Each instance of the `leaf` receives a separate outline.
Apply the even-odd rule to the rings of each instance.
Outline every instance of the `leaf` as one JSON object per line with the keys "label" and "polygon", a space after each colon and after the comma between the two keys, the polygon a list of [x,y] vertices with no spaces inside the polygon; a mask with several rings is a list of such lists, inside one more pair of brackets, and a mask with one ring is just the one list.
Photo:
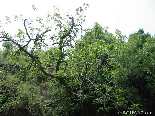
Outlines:
{"label": "leaf", "polygon": [[80,12],[84,11],[83,10],[81,6],[80,8]]}
{"label": "leaf", "polygon": [[33,10],[37,10],[35,6],[34,7],[34,3],[32,6]]}

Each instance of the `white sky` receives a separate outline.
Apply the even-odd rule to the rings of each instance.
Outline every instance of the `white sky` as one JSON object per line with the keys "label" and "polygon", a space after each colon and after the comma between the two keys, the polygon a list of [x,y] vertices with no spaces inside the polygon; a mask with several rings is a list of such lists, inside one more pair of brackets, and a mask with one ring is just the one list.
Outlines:
{"label": "white sky", "polygon": [[[85,13],[86,17],[86,21],[84,25],[85,28],[89,27],[90,29],[93,25],[93,22],[97,22],[103,26],[103,27],[108,26],[109,28],[109,32],[113,33],[114,35],[115,30],[118,29],[122,32],[123,35],[127,35],[127,36],[132,33],[138,31],[139,28],[143,28],[145,32],[149,32],[151,35],[155,35],[155,0],[1,0],[1,5],[0,9],[1,13],[0,14],[0,20],[4,20],[5,15],[6,16],[10,16],[22,14],[26,18],[32,18],[36,16],[38,16],[42,17],[50,11],[52,12],[53,10],[53,6],[55,6],[60,9],[60,12],[65,13],[70,10],[70,13],[74,12],[76,8],[82,6],[83,3],[88,3],[90,7],[89,7]],[[37,9],[35,13],[32,9],[32,5],[34,4]]]}

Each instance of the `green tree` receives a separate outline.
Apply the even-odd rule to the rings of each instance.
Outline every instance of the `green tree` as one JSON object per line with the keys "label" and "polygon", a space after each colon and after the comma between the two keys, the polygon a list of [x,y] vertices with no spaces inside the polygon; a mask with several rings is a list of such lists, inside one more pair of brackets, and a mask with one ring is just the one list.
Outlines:
{"label": "green tree", "polygon": [[124,43],[122,47],[121,52],[119,59],[120,68],[118,68],[120,77],[118,81],[119,86],[125,88],[127,93],[131,93],[129,94],[131,95],[124,97],[129,101],[130,105],[134,103],[135,104],[141,104],[139,108],[141,108],[145,111],[154,111],[153,99],[154,93],[154,89],[148,88],[155,82],[151,80],[154,79],[154,70],[153,72],[154,63],[153,65],[154,59],[154,52],[150,51],[154,49],[153,45],[152,44],[154,40],[149,33],[145,34],[143,30],[144,29],[139,29],[138,32],[134,33],[129,36],[129,38],[128,42]]}
{"label": "green tree", "polygon": [[[116,73],[117,64],[116,57],[117,53],[118,41],[113,35],[106,30],[106,32],[99,24],[95,23],[95,26],[91,29],[87,29],[83,38],[82,39],[77,41],[76,44],[75,49],[71,49],[69,50],[70,54],[69,58],[67,59],[73,66],[70,70],[67,76],[68,83],[73,87],[70,90],[69,98],[72,98],[72,103],[78,107],[74,110],[79,113],[76,115],[91,115],[91,114],[99,116],[104,114],[107,115],[118,115],[117,113],[126,108],[127,110],[127,100],[120,94],[123,94],[123,89],[120,88],[115,85],[117,77],[117,71]],[[97,36],[100,35],[101,37]],[[100,27],[98,28],[95,27]],[[109,41],[106,40],[111,40]]]}
{"label": "green tree", "polygon": [[[108,28],[103,28],[99,23],[94,23],[94,26],[90,29],[80,30],[84,21],[83,13],[89,5],[84,4],[84,6],[76,9],[76,15],[73,17],[68,14],[63,18],[56,7],[53,17],[49,12],[45,20],[39,17],[38,16],[36,22],[42,28],[33,27],[28,19],[24,19],[24,30],[18,28],[18,33],[13,36],[3,30],[0,34],[0,42],[4,41],[3,45],[5,49],[0,52],[2,55],[0,62],[5,61],[7,65],[0,73],[1,86],[0,95],[0,110],[2,111],[2,115],[17,115],[48,116],[91,116],[89,115],[98,116],[124,115],[123,111],[135,110],[154,111],[154,96],[155,92],[154,85],[154,49],[154,38],[149,33],[145,34],[143,29],[139,29],[137,33],[130,34],[128,42],[124,41],[126,37],[122,35],[120,30],[115,30],[115,36],[111,33],[108,32]],[[82,31],[84,31],[84,35],[79,39],[75,41],[77,34]],[[54,73],[47,70],[52,67],[54,71]],[[20,20],[20,17],[15,16],[15,20]],[[50,27],[54,23],[54,30]],[[11,22],[8,16],[7,18],[8,22]],[[36,9],[33,4],[33,9],[36,10]]]}
{"label": "green tree", "polygon": [[[22,67],[20,71],[16,74],[8,73],[7,80],[3,80],[3,83],[7,82],[9,87],[7,90],[13,91],[9,89],[15,87],[17,91],[15,91],[16,94],[13,98],[11,93],[8,95],[4,93],[4,96],[16,102],[12,103],[11,101],[5,100],[5,104],[9,104],[6,107],[12,108],[17,116],[18,112],[19,106],[23,107],[27,111],[28,106],[28,112],[32,111],[32,114],[37,115],[67,115],[69,109],[71,109],[72,103],[69,102],[69,98],[64,99],[66,95],[65,92],[67,92],[70,87],[65,81],[67,77],[64,75],[60,69],[61,65],[67,66],[66,58],[68,55],[67,49],[73,47],[73,42],[84,20],[82,15],[88,6],[87,4],[83,4],[85,5],[76,9],[77,15],[76,14],[77,19],[75,19],[67,13],[66,18],[60,16],[59,9],[55,8],[55,12],[53,16],[49,13],[46,18],[48,18],[44,20],[38,17],[36,21],[42,28],[33,27],[29,24],[29,20],[27,19],[24,20],[24,30],[18,29],[18,33],[14,36],[10,35],[3,30],[0,34],[1,41],[7,41],[12,43],[16,46],[14,48],[9,56],[9,62],[12,64],[10,65],[18,63]],[[54,49],[55,47],[54,54],[47,54],[52,61],[52,55],[55,57],[54,63],[49,62],[49,64],[45,64],[46,60],[43,56],[46,55],[42,51],[43,47],[51,46],[51,44]],[[46,66],[55,64],[56,70],[56,75],[50,73],[46,70]],[[35,76],[43,79],[38,83],[43,83],[43,85],[51,88],[51,90],[48,90],[40,85],[34,81]],[[55,26],[55,33],[51,34],[51,29],[50,25],[54,22]],[[51,82],[51,85],[46,84],[43,77],[49,77],[47,80]],[[48,97],[42,94],[43,91],[49,91]],[[42,106],[51,107],[46,113],[46,107],[44,110]],[[20,17],[15,17],[15,20],[20,20]],[[38,109],[38,112],[33,111],[31,110]],[[47,44],[46,41],[51,42],[53,43]],[[17,79],[17,81],[13,81],[13,78]],[[48,103],[43,99],[48,99]],[[52,107],[55,111],[50,111]],[[5,114],[5,106],[4,110],[3,114]],[[11,115],[11,110],[8,111]],[[7,18],[10,23],[9,17]],[[31,91],[29,87],[32,87]],[[53,91],[57,91],[52,94]],[[8,48],[8,46],[4,45]],[[30,83],[35,83],[33,84]],[[65,102],[65,107],[64,105]]]}
{"label": "green tree", "polygon": [[12,50],[13,48],[13,44],[10,42],[4,42],[2,46],[6,49]]}

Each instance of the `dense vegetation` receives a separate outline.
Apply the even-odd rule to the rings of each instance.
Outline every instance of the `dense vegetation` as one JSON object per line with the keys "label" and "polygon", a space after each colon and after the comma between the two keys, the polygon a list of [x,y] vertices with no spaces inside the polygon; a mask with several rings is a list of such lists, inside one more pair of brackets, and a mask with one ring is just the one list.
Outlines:
{"label": "dense vegetation", "polygon": [[[2,30],[0,34],[0,38],[4,49],[0,51],[0,115],[5,116],[105,116],[128,115],[152,114],[155,109],[155,37],[153,37],[148,33],[144,33],[144,29],[140,29],[136,32],[130,35],[128,39],[126,39],[127,37],[122,35],[120,30],[116,30],[115,35],[109,33],[107,28],[103,28],[98,23],[94,23],[94,26],[90,29],[81,30],[84,19],[83,13],[87,7],[85,3],[84,6],[77,9],[75,18],[68,14],[63,18],[59,13],[57,8],[53,17],[48,13],[45,20],[41,18],[37,18],[36,22],[38,23],[39,27],[33,27],[28,19],[23,20],[24,29],[19,29],[17,34],[13,36]],[[22,18],[16,16],[15,18],[16,22]],[[50,26],[54,23],[55,24],[54,29]],[[8,16],[6,21],[11,22]],[[47,69],[54,69],[51,72]],[[81,37],[78,36],[79,33]]]}

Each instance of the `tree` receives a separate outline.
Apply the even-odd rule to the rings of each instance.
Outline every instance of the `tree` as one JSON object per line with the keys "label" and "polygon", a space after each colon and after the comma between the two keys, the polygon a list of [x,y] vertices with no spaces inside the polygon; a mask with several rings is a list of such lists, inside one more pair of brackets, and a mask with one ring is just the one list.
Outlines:
{"label": "tree", "polygon": [[13,49],[13,44],[10,42],[4,42],[3,45],[4,48],[11,50]]}
{"label": "tree", "polygon": [[[2,115],[18,115],[43,116],[54,116],[58,115],[63,116],[99,116],[124,115],[123,113],[130,110],[135,111],[154,111],[154,96],[155,92],[154,85],[154,49],[154,39],[148,32],[146,35],[142,29],[130,35],[127,43],[124,39],[127,38],[122,35],[120,30],[116,30],[114,35],[108,32],[108,28],[103,28],[99,23],[94,23],[93,28],[82,30],[82,24],[84,20],[83,13],[89,5],[84,4],[84,6],[76,9],[76,14],[74,17],[68,14],[64,16],[60,15],[59,11],[56,7],[53,17],[49,12],[45,20],[38,17],[36,21],[40,27],[38,28],[31,25],[32,22],[28,19],[23,19],[23,25],[24,29],[18,29],[18,33],[13,36],[3,30],[0,34],[0,40],[5,48],[1,53],[0,62],[1,64],[4,60],[6,62],[0,73],[1,86],[0,93],[0,108]],[[81,31],[85,32],[78,40],[74,40]],[[15,20],[20,20],[20,17],[15,16]],[[56,26],[49,26],[54,23]],[[9,17],[6,18],[10,23]],[[36,9],[33,5],[33,9],[36,10]]]}
{"label": "tree", "polygon": [[[29,89],[30,88],[26,88],[24,84],[28,84],[30,87],[29,82],[32,82],[33,78],[30,78],[34,76],[33,75],[41,77],[50,77],[50,79],[55,81],[55,78],[58,82],[60,82],[53,86],[56,86],[61,85],[62,89],[60,87],[59,90],[60,90],[68,92],[70,88],[66,82],[66,76],[61,73],[60,69],[61,65],[63,65],[67,66],[66,57],[68,57],[68,54],[67,49],[73,47],[73,43],[76,36],[80,29],[81,29],[82,23],[84,21],[82,13],[87,9],[88,5],[84,3],[84,6],[76,9],[77,12],[76,19],[68,14],[67,13],[66,18],[61,17],[59,13],[57,8],[55,8],[55,12],[56,11],[52,17],[51,14],[47,14],[47,18],[45,22],[43,19],[39,18],[36,20],[42,29],[33,27],[31,26],[31,22],[27,19],[23,19],[24,30],[18,29],[18,33],[14,36],[9,35],[9,33],[2,31],[0,34],[1,43],[3,41],[5,42],[4,46],[11,49],[6,43],[11,43],[15,45],[13,52],[12,50],[12,55],[9,56],[11,63],[12,64],[19,63],[22,67],[20,71],[16,77],[22,77],[23,85],[22,83],[18,85],[20,87],[16,90],[18,90],[19,94],[19,101],[17,100],[18,96],[16,96],[14,101],[23,102],[24,108],[25,106],[26,108],[28,103],[30,106],[29,101],[30,93],[25,93],[24,96],[20,93],[23,91],[28,91]],[[52,41],[51,45],[55,49],[54,54],[48,54],[50,55],[54,55],[54,62],[56,69],[56,75],[50,73],[45,69],[48,64],[44,64],[44,62],[46,62],[42,56],[45,54],[42,51],[43,47],[51,46],[46,43],[47,40],[48,42]],[[49,26],[47,26],[47,22],[50,25],[53,21],[55,25],[55,32],[51,35],[52,28]],[[18,59],[22,58],[22,60],[24,55],[28,58],[24,61],[20,62],[21,60]],[[44,103],[45,106],[51,105],[45,102]],[[4,95],[8,97],[13,95],[12,94],[8,96],[7,96],[5,92]],[[13,107],[14,103],[8,107]],[[4,100],[6,103],[11,101]],[[18,20],[18,17],[15,17],[15,20]],[[63,106],[62,111],[64,110],[65,106],[64,108]],[[20,101],[21,99],[25,99],[22,101]],[[21,88],[25,89],[27,90],[21,90],[23,89]],[[61,99],[65,96],[61,96],[63,97],[59,99]],[[58,100],[58,96],[56,96],[57,98]],[[65,100],[66,104],[69,104],[66,102]],[[36,105],[39,107],[41,106]],[[42,81],[39,82],[42,83]],[[48,57],[51,58],[53,57]],[[33,73],[36,72],[38,73]]]}
{"label": "tree", "polygon": [[[82,39],[77,41],[75,47],[75,49],[71,49],[70,52],[70,56],[67,60],[72,64],[74,65],[68,75],[68,83],[72,86],[71,91],[72,92],[70,96],[72,103],[76,104],[78,108],[74,109],[80,113],[76,115],[91,115],[91,114],[99,116],[104,114],[107,115],[117,115],[119,114],[117,113],[126,108],[127,100],[120,94],[123,94],[123,90],[115,85],[117,78],[117,74],[116,70],[117,66],[116,56],[117,50],[118,44],[117,46],[118,41],[115,37],[103,29],[99,24],[95,23],[94,27],[91,29],[86,29],[85,34]],[[111,40],[111,44],[109,41],[106,40]],[[103,36],[103,38],[102,38],[98,36]],[[95,28],[97,27],[95,26],[99,27],[101,28]],[[114,114],[111,113],[113,112]]]}
{"label": "tree", "polygon": [[[122,46],[121,53],[119,58],[120,68],[118,68],[119,72],[120,79],[118,84],[127,90],[127,93],[130,93],[130,97],[126,97],[130,104],[135,103],[135,104],[139,104],[139,108],[141,108],[145,111],[154,111],[153,101],[154,91],[153,93],[154,90],[149,88],[149,86],[153,83],[155,82],[151,80],[154,79],[154,73],[153,69],[154,65],[152,62],[154,62],[154,52],[152,51],[154,47],[153,48],[152,44],[154,40],[149,33],[145,34],[143,30],[144,29],[139,29],[138,32],[134,33],[129,36],[129,40]],[[136,93],[136,97],[135,95]]]}

